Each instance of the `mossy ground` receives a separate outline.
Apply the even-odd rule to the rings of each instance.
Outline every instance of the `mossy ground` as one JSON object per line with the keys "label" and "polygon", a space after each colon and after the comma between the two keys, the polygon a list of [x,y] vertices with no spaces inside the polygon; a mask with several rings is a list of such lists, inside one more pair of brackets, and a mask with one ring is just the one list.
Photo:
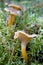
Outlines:
{"label": "mossy ground", "polygon": [[[33,65],[43,65],[43,12],[42,11],[43,7],[39,8],[41,7],[33,9],[30,5],[30,9],[25,12],[23,12],[21,11],[22,14],[21,17],[16,17],[15,24],[11,26],[13,27],[8,27],[6,24],[6,19],[9,15],[9,13],[6,13],[3,11],[0,12],[0,65],[30,65],[28,64]],[[18,39],[14,40],[14,35],[16,30],[17,31],[18,30],[23,30],[29,34],[33,34],[33,33],[37,34],[37,37],[32,39],[28,44],[27,47],[26,52],[27,50],[28,59],[28,63],[24,62],[22,57],[21,54],[21,45],[19,40]],[[28,8],[28,2],[27,5],[24,3],[26,7],[27,6]]]}

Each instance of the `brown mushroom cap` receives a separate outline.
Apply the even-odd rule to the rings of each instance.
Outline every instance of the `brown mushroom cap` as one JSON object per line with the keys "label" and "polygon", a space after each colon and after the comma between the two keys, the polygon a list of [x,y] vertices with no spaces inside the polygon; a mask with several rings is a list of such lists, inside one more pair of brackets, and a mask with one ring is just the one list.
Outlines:
{"label": "brown mushroom cap", "polygon": [[7,12],[8,12],[13,15],[20,16],[20,11],[18,11],[12,8],[7,8],[3,9]]}
{"label": "brown mushroom cap", "polygon": [[22,41],[26,41],[24,42],[26,43],[31,39],[37,36],[38,35],[34,34],[30,35],[22,31],[19,31],[15,32],[15,34],[14,39],[18,38],[19,39]]}
{"label": "brown mushroom cap", "polygon": [[21,10],[21,7],[18,5],[13,4],[9,4],[9,6],[15,8],[17,10]]}

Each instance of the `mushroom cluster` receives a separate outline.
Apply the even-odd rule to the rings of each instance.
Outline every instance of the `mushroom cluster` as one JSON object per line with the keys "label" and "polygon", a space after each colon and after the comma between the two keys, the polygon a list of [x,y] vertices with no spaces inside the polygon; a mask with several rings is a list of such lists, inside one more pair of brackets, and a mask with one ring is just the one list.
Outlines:
{"label": "mushroom cluster", "polygon": [[30,35],[26,33],[23,31],[17,31],[16,33],[15,31],[14,39],[18,38],[21,42],[21,49],[22,55],[25,61],[27,61],[28,57],[27,58],[26,47],[29,41],[33,38],[37,36],[38,35],[34,34]]}

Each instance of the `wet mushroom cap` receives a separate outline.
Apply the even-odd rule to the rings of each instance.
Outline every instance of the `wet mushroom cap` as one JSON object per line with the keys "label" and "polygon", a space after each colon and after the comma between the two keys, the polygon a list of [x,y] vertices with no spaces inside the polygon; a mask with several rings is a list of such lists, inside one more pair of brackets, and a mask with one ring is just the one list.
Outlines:
{"label": "wet mushroom cap", "polygon": [[18,11],[12,8],[6,8],[4,9],[7,13],[8,12],[11,14],[17,16],[15,15],[20,16],[20,11]]}
{"label": "wet mushroom cap", "polygon": [[21,10],[21,7],[18,5],[13,4],[9,4],[9,6],[15,8],[17,10]]}

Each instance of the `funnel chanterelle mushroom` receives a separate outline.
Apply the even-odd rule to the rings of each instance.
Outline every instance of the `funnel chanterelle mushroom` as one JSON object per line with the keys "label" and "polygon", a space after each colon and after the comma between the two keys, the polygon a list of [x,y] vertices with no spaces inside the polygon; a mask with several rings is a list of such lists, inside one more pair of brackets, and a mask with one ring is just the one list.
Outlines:
{"label": "funnel chanterelle mushroom", "polygon": [[22,31],[17,31],[16,33],[15,31],[14,39],[18,38],[21,42],[21,49],[22,55],[25,61],[28,59],[26,51],[26,48],[27,44],[30,40],[31,39],[37,36],[38,35],[34,34],[30,35]]}
{"label": "funnel chanterelle mushroom", "polygon": [[8,21],[8,26],[12,26],[13,25],[15,21],[15,17],[18,16],[20,16],[20,11],[18,11],[12,8],[5,8],[4,10],[7,12],[11,13],[10,14]]}

